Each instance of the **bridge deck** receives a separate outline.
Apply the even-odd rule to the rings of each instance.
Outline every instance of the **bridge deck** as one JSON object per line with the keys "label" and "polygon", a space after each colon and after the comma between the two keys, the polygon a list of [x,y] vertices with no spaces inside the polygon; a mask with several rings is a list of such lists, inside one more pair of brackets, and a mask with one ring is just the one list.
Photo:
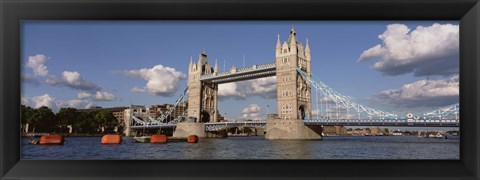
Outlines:
{"label": "bridge deck", "polygon": [[[321,120],[304,120],[305,125],[316,126],[388,126],[411,127],[459,127],[460,121],[458,120],[415,120],[411,121],[403,120],[327,120],[323,119]],[[268,121],[263,120],[261,121],[248,121],[226,122],[217,122],[205,123],[206,129],[216,129],[224,127],[241,126],[260,127],[264,127]],[[172,128],[176,126],[176,124],[157,124],[159,125],[137,126],[131,126],[132,129],[140,129],[147,128],[145,129],[166,128]]]}

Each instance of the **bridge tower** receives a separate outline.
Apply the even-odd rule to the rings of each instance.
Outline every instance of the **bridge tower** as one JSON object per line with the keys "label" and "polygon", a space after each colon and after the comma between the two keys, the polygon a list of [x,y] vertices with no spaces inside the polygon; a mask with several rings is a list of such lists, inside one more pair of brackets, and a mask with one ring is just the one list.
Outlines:
{"label": "bridge tower", "polygon": [[306,119],[311,117],[311,89],[310,84],[305,81],[295,68],[299,67],[300,68],[309,75],[311,74],[311,57],[308,39],[306,41],[306,47],[304,48],[302,44],[298,41],[294,27],[292,27],[287,41],[280,43],[280,35],[277,36],[276,51],[276,66],[277,88],[277,112],[280,119]]}
{"label": "bridge tower", "polygon": [[189,66],[188,87],[188,116],[196,118],[196,122],[216,122],[217,118],[218,108],[217,109],[218,101],[217,97],[218,91],[218,84],[213,83],[203,82],[200,79],[201,76],[210,74],[218,72],[218,66],[216,63],[214,68],[210,65],[205,50],[199,55],[198,63],[193,63],[191,57]]}

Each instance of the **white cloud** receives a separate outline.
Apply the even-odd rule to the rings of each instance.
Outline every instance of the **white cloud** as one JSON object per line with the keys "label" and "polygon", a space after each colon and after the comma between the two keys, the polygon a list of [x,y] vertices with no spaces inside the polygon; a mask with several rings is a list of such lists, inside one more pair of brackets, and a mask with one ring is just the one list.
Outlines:
{"label": "white cloud", "polygon": [[92,97],[92,94],[87,92],[81,92],[77,94],[77,98],[80,99],[86,99]]}
{"label": "white cloud", "polygon": [[135,87],[132,88],[131,91],[137,93],[143,93],[147,91],[145,88],[140,88],[135,86]]}
{"label": "white cloud", "polygon": [[55,101],[56,99],[48,94],[43,94],[45,95],[37,96],[32,97],[30,102],[31,102],[34,108],[38,108],[44,106],[51,107],[49,108],[56,109],[57,107]]}
{"label": "white cloud", "polygon": [[257,104],[251,104],[249,105],[243,109],[242,114],[242,118],[247,119],[257,120],[261,120],[262,119],[262,115],[260,106]]}
{"label": "white cloud", "polygon": [[47,76],[47,78],[45,82],[50,85],[57,86],[64,86],[69,87],[75,89],[82,90],[97,91],[101,89],[99,86],[81,77],[80,73],[79,73],[75,71],[64,71],[59,79],[58,77],[51,75]]}
{"label": "white cloud", "polygon": [[48,70],[46,66],[44,65],[48,59],[45,55],[42,54],[38,54],[34,56],[29,56],[28,59],[26,66],[32,69],[34,73],[35,76],[44,76],[48,75]]}
{"label": "white cloud", "polygon": [[104,91],[97,91],[96,93],[82,92],[78,93],[77,96],[78,99],[85,99],[90,98],[94,100],[95,101],[113,101],[117,99],[114,95],[108,92]]}
{"label": "white cloud", "polygon": [[376,45],[371,48],[364,51],[360,56],[358,62],[374,59],[378,61],[372,67],[386,75],[392,75],[390,76],[412,73],[416,76],[426,76],[437,75],[446,76],[458,74],[459,70],[459,26],[450,24],[438,24],[436,23],[431,26],[426,27],[422,26],[418,26],[415,30],[411,31],[406,25],[400,24],[392,24],[387,26],[387,30],[379,36],[383,43]]}
{"label": "white cloud", "polygon": [[73,99],[65,102],[60,101],[59,103],[59,107],[70,107],[78,109],[87,109],[93,106],[94,104],[86,100]]}
{"label": "white cloud", "polygon": [[459,76],[455,75],[448,79],[434,80],[420,80],[409,84],[405,84],[399,89],[394,89],[386,90],[374,96],[373,99],[379,103],[394,105],[396,107],[440,107],[456,103],[458,103],[459,99]]}
{"label": "white cloud", "polygon": [[95,95],[93,96],[93,100],[98,101],[112,101],[116,100],[116,97],[112,94],[108,92],[105,92],[97,91]]}
{"label": "white cloud", "polygon": [[230,98],[235,99],[245,99],[248,97],[259,96],[268,99],[277,98],[277,80],[275,76],[272,77],[269,77],[251,80],[239,82],[234,82],[230,83],[220,84],[218,88],[219,94],[219,99],[221,100]]}
{"label": "white cloud", "polygon": [[276,76],[272,76],[274,77],[270,77],[258,79],[253,80],[251,84],[252,92],[252,94],[259,95],[265,98],[276,98],[277,96],[277,81]]}
{"label": "white cloud", "polygon": [[232,82],[232,83],[219,84],[218,89],[218,94],[219,98],[223,98],[221,97],[227,98],[240,99],[244,99],[247,97],[245,93],[240,91],[238,87],[237,89],[237,83]]}
{"label": "white cloud", "polygon": [[28,97],[23,95],[21,97],[21,104],[26,105],[34,108],[38,108],[44,106],[49,107],[54,112],[58,112],[59,108],[66,107],[70,107],[80,109],[91,108],[89,107],[95,105],[87,100],[76,99],[64,101],[65,100],[60,100],[48,94],[43,94],[45,95],[35,96],[31,98]]}
{"label": "white cloud", "polygon": [[173,68],[169,67],[165,67],[161,65],[157,65],[149,69],[145,68],[136,70],[126,70],[122,73],[127,76],[141,78],[147,81],[145,88],[151,95],[158,96],[173,96],[176,91],[177,91],[178,87],[180,81],[186,79],[186,75],[183,73]]}

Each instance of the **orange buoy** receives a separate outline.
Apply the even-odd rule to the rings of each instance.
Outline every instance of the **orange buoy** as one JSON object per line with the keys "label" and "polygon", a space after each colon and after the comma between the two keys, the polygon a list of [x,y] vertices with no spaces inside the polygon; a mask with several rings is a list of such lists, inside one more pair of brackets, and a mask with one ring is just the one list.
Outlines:
{"label": "orange buoy", "polygon": [[155,134],[151,136],[150,139],[150,143],[166,143],[168,140],[167,136],[164,134]]}
{"label": "orange buoy", "polygon": [[41,136],[40,139],[39,144],[44,145],[63,145],[64,143],[64,137],[60,135],[43,135],[45,136]]}
{"label": "orange buoy", "polygon": [[189,135],[187,138],[187,142],[190,143],[197,143],[199,139],[197,135]]}
{"label": "orange buoy", "polygon": [[102,144],[121,144],[122,140],[122,137],[119,135],[104,135],[101,140]]}

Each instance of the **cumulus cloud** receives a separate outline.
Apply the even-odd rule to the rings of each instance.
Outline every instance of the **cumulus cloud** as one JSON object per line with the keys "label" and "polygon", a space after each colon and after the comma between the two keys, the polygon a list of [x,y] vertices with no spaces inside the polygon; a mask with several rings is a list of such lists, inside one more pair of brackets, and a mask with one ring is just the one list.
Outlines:
{"label": "cumulus cloud", "polygon": [[358,59],[358,62],[369,60],[377,60],[372,67],[384,74],[392,76],[411,73],[415,76],[430,76],[434,75],[447,76],[458,74],[459,70],[459,26],[450,24],[439,24],[436,23],[429,27],[419,26],[414,30],[409,29],[406,25],[400,24],[392,24],[387,26],[387,30],[382,34],[377,37],[383,42],[364,51]]}
{"label": "cumulus cloud", "polygon": [[251,80],[239,82],[235,82],[222,84],[219,85],[218,90],[219,100],[228,99],[245,99],[248,97],[259,96],[268,99],[277,98],[277,81],[275,76],[273,77],[269,77]]}
{"label": "cumulus cloud", "polygon": [[95,101],[113,101],[117,99],[114,95],[108,92],[102,91],[97,91],[96,93],[82,92],[78,93],[77,96],[78,99],[85,99],[90,98]]}
{"label": "cumulus cloud", "polygon": [[455,75],[448,79],[434,80],[420,80],[409,84],[405,84],[399,89],[392,89],[383,91],[376,95],[372,99],[377,102],[395,106],[396,107],[439,107],[446,106],[451,104],[458,103],[459,99],[459,76]]}
{"label": "cumulus cloud", "polygon": [[21,77],[21,81],[26,83],[31,84],[36,87],[40,86],[40,83],[33,75],[29,74],[22,74]]}
{"label": "cumulus cloud", "polygon": [[46,66],[44,65],[47,61],[48,59],[45,55],[41,54],[38,54],[34,56],[29,56],[28,59],[26,66],[32,69],[34,73],[35,76],[44,76],[48,75],[48,70]]}
{"label": "cumulus cloud", "polygon": [[66,101],[55,98],[48,94],[43,94],[45,95],[35,96],[30,98],[30,97],[23,95],[21,97],[21,104],[26,105],[34,108],[38,108],[44,106],[49,107],[54,112],[58,112],[59,109],[63,107],[70,107],[80,109],[89,108],[94,105],[94,104],[86,100],[77,99],[69,100]]}
{"label": "cumulus cloud", "polygon": [[[157,96],[173,96],[177,90],[180,81],[186,79],[186,75],[183,73],[173,68],[169,67],[165,67],[161,65],[157,65],[149,69],[145,68],[134,70],[126,70],[121,73],[125,75],[130,77],[141,78],[147,81],[146,85],[144,89],[152,95]],[[141,88],[136,88],[137,92],[142,91]]]}
{"label": "cumulus cloud", "polygon": [[59,107],[70,107],[78,109],[87,109],[91,108],[94,104],[88,101],[89,100],[72,99],[74,100],[63,101],[59,101]]}
{"label": "cumulus cloud", "polygon": [[35,96],[31,98],[31,102],[35,104],[33,104],[34,106],[32,107],[38,108],[42,106],[46,106],[51,108],[55,108],[57,107],[55,101],[56,99],[52,97],[48,94],[46,94],[39,96]]}
{"label": "cumulus cloud", "polygon": [[46,83],[53,86],[63,86],[75,89],[82,90],[93,91],[97,91],[101,89],[99,86],[89,81],[82,77],[81,77],[80,73],[79,73],[75,71],[63,71],[60,78],[52,75],[47,76],[47,78],[44,83]]}
{"label": "cumulus cloud", "polygon": [[131,91],[137,93],[143,93],[148,91],[144,88],[140,88],[135,86],[135,87],[132,88]]}
{"label": "cumulus cloud", "polygon": [[257,104],[251,104],[242,110],[242,118],[247,119],[255,120],[259,120],[263,119],[261,117],[262,115],[260,106]]}
{"label": "cumulus cloud", "polygon": [[219,84],[218,89],[218,95],[220,100],[229,98],[236,99],[244,99],[248,96],[245,93],[244,88],[241,89],[237,87],[237,85],[238,83],[233,82],[231,83]]}
{"label": "cumulus cloud", "polygon": [[73,71],[63,71],[60,77],[58,77],[49,73],[47,66],[45,64],[49,58],[42,54],[40,54],[33,56],[29,56],[26,66],[32,69],[34,74],[33,76],[29,74],[22,74],[22,82],[30,83],[38,87],[40,84],[38,80],[34,78],[38,76],[45,78],[45,83],[49,85],[54,86],[67,87],[79,90],[95,91],[99,91],[101,88],[97,85],[81,77],[80,73]]}

